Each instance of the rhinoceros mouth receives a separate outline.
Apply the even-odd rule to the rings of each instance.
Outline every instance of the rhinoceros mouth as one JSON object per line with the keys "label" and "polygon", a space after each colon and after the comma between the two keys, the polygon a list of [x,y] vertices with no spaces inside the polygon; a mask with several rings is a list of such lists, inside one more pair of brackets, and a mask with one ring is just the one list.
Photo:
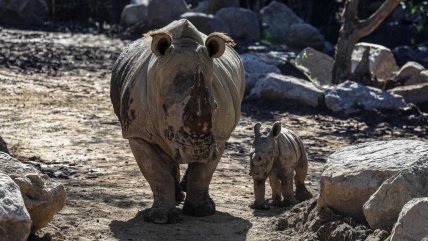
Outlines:
{"label": "rhinoceros mouth", "polygon": [[215,159],[218,155],[217,144],[214,138],[211,133],[206,134],[197,136],[195,135],[191,135],[186,132],[182,128],[177,132],[173,131],[172,128],[168,128],[165,132],[165,135],[168,140],[172,142],[175,150],[174,157],[175,160],[181,163],[187,163],[198,162],[207,163]]}

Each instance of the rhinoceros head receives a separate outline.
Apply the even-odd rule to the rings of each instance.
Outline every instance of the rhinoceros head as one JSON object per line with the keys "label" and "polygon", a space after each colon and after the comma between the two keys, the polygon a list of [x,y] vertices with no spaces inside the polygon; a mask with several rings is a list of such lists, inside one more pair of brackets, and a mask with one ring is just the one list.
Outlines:
{"label": "rhinoceros head", "polygon": [[255,135],[251,151],[250,152],[250,174],[254,180],[263,180],[267,178],[271,171],[277,149],[275,138],[280,134],[281,130],[281,125],[279,122],[275,122],[272,128],[265,128],[261,133],[260,129],[261,125],[260,123],[256,123],[254,127],[254,133]]}
{"label": "rhinoceros head", "polygon": [[173,39],[172,35],[166,32],[156,32],[151,34],[152,38],[151,50],[155,55],[152,59],[149,68],[148,75],[155,79],[158,96],[156,102],[158,106],[154,107],[159,115],[159,130],[164,133],[164,140],[171,149],[171,153],[177,161],[182,163],[201,162],[206,163],[219,157],[217,144],[212,132],[213,115],[218,107],[214,97],[213,75],[214,71],[214,59],[222,56],[226,48],[226,44],[231,43],[231,39],[222,34],[216,33],[209,35],[204,43],[190,38]]}

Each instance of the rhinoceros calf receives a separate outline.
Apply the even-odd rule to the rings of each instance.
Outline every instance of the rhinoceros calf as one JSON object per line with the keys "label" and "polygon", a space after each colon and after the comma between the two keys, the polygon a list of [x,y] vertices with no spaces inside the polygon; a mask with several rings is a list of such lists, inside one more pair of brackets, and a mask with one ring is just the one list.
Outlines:
{"label": "rhinoceros calf", "polygon": [[[265,182],[268,177],[272,191],[272,198],[274,206],[294,204],[298,201],[309,199],[312,195],[306,188],[304,181],[307,175],[308,167],[308,163],[305,149],[303,144],[299,137],[293,132],[285,128],[281,128],[281,122],[275,122],[272,129],[266,128],[260,133],[261,123],[255,124],[254,129],[255,136],[250,154],[250,174],[253,178],[254,182],[254,190],[255,198],[254,209],[267,209],[269,208],[265,201]],[[296,194],[294,198],[293,185],[293,176],[296,187]],[[281,202],[281,196],[285,199]]]}
{"label": "rhinoceros calf", "polygon": [[173,223],[178,221],[178,213],[174,206],[183,199],[179,186],[179,164],[188,164],[186,189],[187,193],[183,208],[185,215],[204,216],[214,214],[215,205],[209,194],[209,185],[214,171],[222,155],[226,141],[237,124],[240,117],[240,109],[245,87],[244,70],[239,56],[233,49],[233,41],[222,33],[213,33],[207,36],[200,32],[187,20],[177,20],[161,29],[150,32],[140,39],[132,43],[120,56],[114,65],[111,82],[111,98],[115,113],[120,120],[123,137],[129,140],[130,146],[141,171],[152,189],[154,200],[152,207],[145,210],[143,214],[146,221],[157,223]]}

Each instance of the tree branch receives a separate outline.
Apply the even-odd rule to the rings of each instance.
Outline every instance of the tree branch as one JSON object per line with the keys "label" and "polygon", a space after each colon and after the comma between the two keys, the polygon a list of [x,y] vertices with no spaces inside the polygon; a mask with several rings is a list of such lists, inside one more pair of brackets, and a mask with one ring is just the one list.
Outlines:
{"label": "tree branch", "polygon": [[376,12],[372,14],[369,18],[360,22],[358,28],[358,34],[361,38],[366,36],[373,32],[384,20],[397,6],[400,2],[400,0],[386,0]]}

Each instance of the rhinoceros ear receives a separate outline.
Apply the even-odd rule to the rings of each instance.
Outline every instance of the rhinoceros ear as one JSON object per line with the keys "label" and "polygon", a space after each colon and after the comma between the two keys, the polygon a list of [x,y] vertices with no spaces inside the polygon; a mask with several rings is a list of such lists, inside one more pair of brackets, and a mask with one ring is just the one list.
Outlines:
{"label": "rhinoceros ear", "polygon": [[154,31],[146,34],[144,35],[150,35],[152,38],[151,48],[152,52],[158,56],[165,55],[167,49],[171,46],[172,42],[172,38],[170,34],[166,32],[162,32]]}
{"label": "rhinoceros ear", "polygon": [[261,135],[260,131],[261,123],[256,123],[254,126],[254,130],[255,138],[259,138]]}
{"label": "rhinoceros ear", "polygon": [[275,122],[273,125],[271,132],[271,134],[273,137],[277,137],[281,132],[281,123],[279,122]]}
{"label": "rhinoceros ear", "polygon": [[235,45],[234,41],[229,37],[222,33],[215,32],[210,34],[207,38],[205,42],[205,45],[208,51],[209,57],[213,58],[217,58],[222,56],[225,50],[225,45],[228,44],[231,46]]}

